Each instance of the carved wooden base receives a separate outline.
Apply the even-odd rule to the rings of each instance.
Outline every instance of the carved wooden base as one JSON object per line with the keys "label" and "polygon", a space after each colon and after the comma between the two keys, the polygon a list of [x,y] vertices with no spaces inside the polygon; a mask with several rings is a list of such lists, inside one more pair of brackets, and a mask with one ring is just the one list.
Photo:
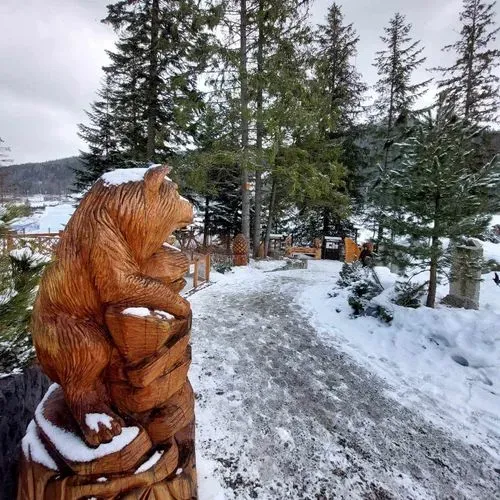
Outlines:
{"label": "carved wooden base", "polygon": [[[193,392],[188,382],[173,401],[150,419],[151,438],[142,426],[135,423],[122,429],[122,433],[111,441],[96,448],[89,448],[82,440],[73,419],[66,406],[61,388],[54,383],[40,405],[24,439],[19,478],[18,500],[88,500],[92,499],[191,500],[197,498],[195,457],[194,448],[194,418],[192,412],[186,413],[182,411],[188,401],[192,407]],[[159,437],[166,435],[161,421],[175,434],[166,440]],[[170,415],[177,415],[172,421]]]}
{"label": "carved wooden base", "polygon": [[248,265],[248,258],[247,254],[234,254],[233,257],[233,264],[236,266],[244,266]]}

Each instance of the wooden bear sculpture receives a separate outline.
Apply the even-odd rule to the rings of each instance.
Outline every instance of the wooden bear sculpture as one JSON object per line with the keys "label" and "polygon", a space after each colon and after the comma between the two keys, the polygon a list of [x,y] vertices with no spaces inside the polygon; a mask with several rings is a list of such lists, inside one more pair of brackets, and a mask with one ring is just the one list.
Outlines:
{"label": "wooden bear sculpture", "polygon": [[191,356],[189,344],[191,317],[190,304],[178,294],[185,284],[183,277],[189,266],[187,258],[177,249],[165,243],[173,231],[192,223],[193,213],[190,203],[179,196],[176,185],[167,178],[168,167],[154,166],[147,169],[117,170],[104,175],[85,196],[62,234],[53,262],[43,274],[33,312],[32,334],[40,365],[55,383],[40,404],[24,440],[18,494],[18,500],[107,499],[196,499],[196,479],[194,455],[194,396],[187,377]]}

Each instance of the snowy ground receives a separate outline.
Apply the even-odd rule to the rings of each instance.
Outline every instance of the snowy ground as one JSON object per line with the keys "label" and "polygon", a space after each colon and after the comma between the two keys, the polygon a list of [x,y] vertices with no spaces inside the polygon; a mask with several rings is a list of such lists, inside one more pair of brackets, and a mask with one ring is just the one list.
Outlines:
{"label": "snowy ground", "polygon": [[[499,307],[500,289],[484,281],[482,312],[444,309],[396,310],[393,326],[383,326],[375,318],[350,319],[344,296],[329,298],[327,294],[335,284],[340,266],[337,262],[309,261],[309,270],[262,272],[280,265],[276,262],[258,264],[264,269],[240,268],[190,298],[194,312],[192,381],[197,395],[197,448],[201,500],[261,498],[272,499],[298,498],[327,499],[455,498],[488,499],[499,498],[500,472],[500,415],[499,374],[500,362]],[[452,359],[456,353],[470,360],[467,368]]]}

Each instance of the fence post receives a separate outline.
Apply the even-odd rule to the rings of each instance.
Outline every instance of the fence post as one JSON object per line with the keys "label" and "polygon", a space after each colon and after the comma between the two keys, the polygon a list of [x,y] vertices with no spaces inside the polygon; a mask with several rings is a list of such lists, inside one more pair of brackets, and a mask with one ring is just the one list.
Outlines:
{"label": "fence post", "polygon": [[197,288],[198,284],[198,257],[195,257],[194,260],[194,269],[193,284],[193,288]]}
{"label": "fence post", "polygon": [[211,257],[212,256],[208,252],[205,256],[205,282],[209,282],[210,278]]}

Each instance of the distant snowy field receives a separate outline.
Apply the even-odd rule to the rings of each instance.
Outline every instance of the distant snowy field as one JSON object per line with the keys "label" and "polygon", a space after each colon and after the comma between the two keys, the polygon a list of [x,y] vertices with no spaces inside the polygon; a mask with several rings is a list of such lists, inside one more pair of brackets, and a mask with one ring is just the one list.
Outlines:
{"label": "distant snowy field", "polygon": [[64,199],[60,201],[45,201],[39,197],[28,198],[29,204],[35,209],[35,213],[27,217],[20,218],[12,222],[12,228],[17,231],[23,231],[27,233],[45,233],[49,232],[56,233],[64,228],[76,208],[76,200],[70,197]]}

